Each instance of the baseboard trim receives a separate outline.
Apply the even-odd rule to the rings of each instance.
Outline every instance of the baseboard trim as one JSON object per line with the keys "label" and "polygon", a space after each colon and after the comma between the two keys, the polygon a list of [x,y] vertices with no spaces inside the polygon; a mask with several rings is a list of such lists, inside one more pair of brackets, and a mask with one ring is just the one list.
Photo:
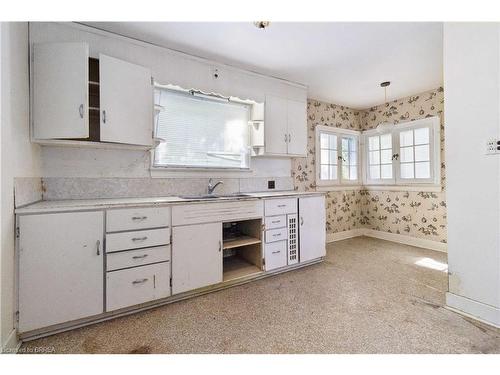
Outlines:
{"label": "baseboard trim", "polygon": [[364,232],[364,229],[354,229],[350,230],[334,233],[327,234],[327,242],[333,242],[355,237],[362,236]]}
{"label": "baseboard trim", "polygon": [[447,244],[445,243],[434,241],[398,234],[374,230],[372,229],[360,228],[336,233],[328,234],[327,237],[327,242],[332,242],[360,236],[366,236],[386,240],[393,242],[419,247],[442,252],[447,252]]}
{"label": "baseboard trim", "polygon": [[13,354],[17,353],[21,345],[21,341],[19,341],[17,337],[17,333],[15,329],[13,329],[10,333],[6,341],[2,346],[1,354],[2,353],[9,354]]}
{"label": "baseboard trim", "polygon": [[497,328],[500,328],[500,309],[462,296],[457,295],[453,293],[447,292],[446,295],[446,308],[457,313],[482,322]]}

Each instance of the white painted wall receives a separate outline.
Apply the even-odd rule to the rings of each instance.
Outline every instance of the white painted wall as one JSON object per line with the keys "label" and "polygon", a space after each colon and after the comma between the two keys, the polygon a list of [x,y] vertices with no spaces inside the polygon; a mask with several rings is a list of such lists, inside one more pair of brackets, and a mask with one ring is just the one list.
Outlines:
{"label": "white painted wall", "polygon": [[15,273],[14,250],[15,237],[14,230],[15,226],[14,213],[14,177],[39,177],[40,147],[29,142],[29,101],[28,48],[28,23],[10,23],[2,22],[0,26],[1,44],[1,133],[0,137],[1,183],[1,243],[0,264],[1,268],[0,289],[0,340],[2,347],[15,344],[15,337],[13,333],[15,304],[14,277]]}
{"label": "white painted wall", "polygon": [[[301,85],[294,84],[278,79],[265,76],[185,54],[75,24],[47,23],[30,23],[30,43],[59,42],[85,42],[89,44],[91,56],[96,57],[101,53],[151,68],[154,79],[158,82],[175,84],[185,88],[196,88],[205,91],[252,99],[258,101],[264,101],[267,94],[277,95],[305,102],[307,98],[307,88]],[[148,152],[110,150],[49,148],[44,147],[42,153],[42,176],[61,177],[148,177],[150,164]],[[216,173],[221,177],[291,177],[291,158],[252,158],[252,173]],[[220,79],[212,79],[212,72],[217,67]]]}
{"label": "white painted wall", "polygon": [[444,26],[444,81],[445,109],[447,202],[448,212],[448,255],[450,275],[447,299],[448,305],[500,326],[500,155],[485,155],[485,145],[488,138],[500,137],[499,55],[500,51],[499,26],[495,23],[451,23]]}

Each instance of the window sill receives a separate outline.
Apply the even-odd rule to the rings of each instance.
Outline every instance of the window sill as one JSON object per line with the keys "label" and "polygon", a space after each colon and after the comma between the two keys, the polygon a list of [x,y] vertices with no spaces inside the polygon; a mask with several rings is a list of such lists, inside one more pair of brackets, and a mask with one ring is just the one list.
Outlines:
{"label": "window sill", "polygon": [[332,185],[330,186],[316,186],[316,191],[324,192],[333,191],[348,191],[357,190],[380,191],[400,191],[423,192],[442,192],[442,185]]}
{"label": "window sill", "polygon": [[372,185],[362,185],[362,189],[370,191],[400,191],[423,192],[442,192],[442,185],[431,185],[433,184],[425,185],[417,185],[419,184],[411,185],[391,185],[376,184]]}

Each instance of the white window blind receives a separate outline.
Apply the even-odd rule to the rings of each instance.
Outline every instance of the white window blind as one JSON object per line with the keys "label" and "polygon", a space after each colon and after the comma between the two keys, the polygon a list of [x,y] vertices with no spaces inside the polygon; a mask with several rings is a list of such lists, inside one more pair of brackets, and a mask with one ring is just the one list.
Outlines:
{"label": "white window blind", "polygon": [[189,93],[167,89],[155,89],[155,103],[163,108],[156,117],[155,137],[163,140],[155,149],[153,166],[158,167],[174,167],[227,168],[248,169],[250,157],[249,130],[248,125],[250,110],[250,105],[233,102],[223,99],[193,95]]}

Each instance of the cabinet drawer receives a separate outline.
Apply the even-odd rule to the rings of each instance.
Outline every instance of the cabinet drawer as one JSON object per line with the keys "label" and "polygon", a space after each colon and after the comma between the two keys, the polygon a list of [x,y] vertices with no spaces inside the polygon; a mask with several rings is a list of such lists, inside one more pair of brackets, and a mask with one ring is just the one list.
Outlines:
{"label": "cabinet drawer", "polygon": [[170,296],[170,263],[162,263],[115,271],[106,273],[106,311],[111,311],[126,307],[143,303]]}
{"label": "cabinet drawer", "polygon": [[106,234],[106,252],[108,253],[123,250],[150,247],[170,244],[170,228],[163,228],[161,229],[156,229],[140,231],[118,233]]}
{"label": "cabinet drawer", "polygon": [[268,244],[265,244],[265,270],[268,271],[278,268],[283,267],[287,265],[287,245],[286,241],[279,241]]}
{"label": "cabinet drawer", "polygon": [[171,220],[171,212],[169,207],[157,207],[153,208],[142,208],[122,209],[108,210],[106,213],[106,232],[112,232],[128,230],[134,230],[151,228],[164,227],[170,226]]}
{"label": "cabinet drawer", "polygon": [[155,263],[166,261],[170,261],[170,245],[165,246],[124,251],[107,254],[106,263],[107,271],[110,271]]}
{"label": "cabinet drawer", "polygon": [[285,199],[273,199],[265,200],[265,216],[281,215],[291,213],[297,213],[297,198],[287,198]]}
{"label": "cabinet drawer", "polygon": [[283,216],[278,216],[266,217],[265,220],[265,228],[268,229],[272,229],[286,227],[287,225],[286,215],[281,215]]}
{"label": "cabinet drawer", "polygon": [[287,238],[287,228],[280,228],[278,229],[266,230],[265,235],[265,239],[266,243],[274,242],[277,241],[286,240]]}

